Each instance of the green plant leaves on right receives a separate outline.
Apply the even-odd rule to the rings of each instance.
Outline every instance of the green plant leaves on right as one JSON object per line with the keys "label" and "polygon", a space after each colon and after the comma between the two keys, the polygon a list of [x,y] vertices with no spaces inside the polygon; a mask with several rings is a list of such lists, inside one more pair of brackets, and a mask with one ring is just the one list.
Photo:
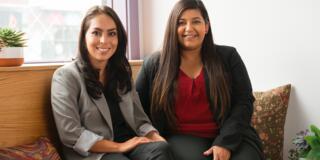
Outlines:
{"label": "green plant leaves on right", "polygon": [[304,158],[307,160],[320,160],[320,131],[315,125],[311,125],[310,128],[311,134],[308,129],[304,131],[300,131],[292,141],[292,142],[295,146],[295,149],[293,149],[289,150],[289,157],[287,157],[291,160],[297,160],[300,158]]}
{"label": "green plant leaves on right", "polygon": [[304,138],[311,147],[311,149],[308,153],[306,157],[307,160],[320,160],[320,131],[315,125],[311,125],[310,129],[312,130],[310,131],[314,133],[314,135],[309,135]]}

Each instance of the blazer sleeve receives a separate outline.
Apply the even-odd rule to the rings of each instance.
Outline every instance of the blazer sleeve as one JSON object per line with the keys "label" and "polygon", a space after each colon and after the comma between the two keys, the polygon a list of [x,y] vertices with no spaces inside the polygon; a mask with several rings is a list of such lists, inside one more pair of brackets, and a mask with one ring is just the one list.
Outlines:
{"label": "blazer sleeve", "polygon": [[69,68],[62,67],[55,72],[53,76],[51,90],[51,100],[53,113],[57,129],[61,140],[64,145],[73,149],[80,154],[84,156],[89,156],[89,150],[95,143],[104,138],[96,134],[89,130],[86,130],[81,124],[81,118],[79,114],[79,105],[80,86],[79,81],[80,77],[75,76],[74,71]]}
{"label": "blazer sleeve", "polygon": [[237,52],[235,48],[229,47],[232,49],[226,50],[230,53],[221,53],[229,56],[225,57],[224,58],[227,64],[227,68],[229,68],[231,76],[231,105],[227,114],[226,118],[221,122],[220,131],[219,135],[216,138],[213,143],[213,145],[221,146],[231,150],[231,151],[235,151],[242,141],[243,137],[243,133],[250,128],[251,118],[253,111],[253,107],[254,97],[252,93],[252,88],[250,80],[245,66],[240,56]]}
{"label": "blazer sleeve", "polygon": [[144,110],[149,117],[150,115],[150,111],[151,95],[153,84],[154,79],[158,69],[160,57],[160,51],[156,51],[150,55],[145,59],[139,72],[138,73],[136,80],[136,89],[139,95],[140,99],[141,102],[144,109]]}
{"label": "blazer sleeve", "polygon": [[144,136],[148,134],[149,132],[154,131],[158,132],[158,130],[152,125],[150,120],[144,111],[144,110],[141,104],[138,93],[137,92],[134,88],[131,92],[132,94],[133,103],[134,107],[134,115],[135,121],[138,127],[137,128],[137,135],[140,136]]}

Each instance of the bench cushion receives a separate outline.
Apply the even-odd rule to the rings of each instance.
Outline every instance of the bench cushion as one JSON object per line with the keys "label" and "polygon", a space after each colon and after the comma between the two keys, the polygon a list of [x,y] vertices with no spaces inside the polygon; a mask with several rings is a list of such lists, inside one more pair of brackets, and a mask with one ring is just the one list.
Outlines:
{"label": "bench cushion", "polygon": [[267,160],[282,160],[283,154],[284,129],[285,122],[290,93],[291,87],[290,83],[287,85],[281,86],[267,91],[261,92],[254,92],[254,97],[255,95],[256,100],[254,104],[254,112],[252,118],[252,123],[253,127],[257,130],[258,134],[262,141],[265,155]]}
{"label": "bench cushion", "polygon": [[53,145],[51,144],[49,139],[44,137],[40,137],[38,140],[31,144],[22,145],[11,147],[4,148],[0,148],[0,159],[3,160],[18,160],[16,159],[23,160],[61,160],[61,159],[59,155]]}

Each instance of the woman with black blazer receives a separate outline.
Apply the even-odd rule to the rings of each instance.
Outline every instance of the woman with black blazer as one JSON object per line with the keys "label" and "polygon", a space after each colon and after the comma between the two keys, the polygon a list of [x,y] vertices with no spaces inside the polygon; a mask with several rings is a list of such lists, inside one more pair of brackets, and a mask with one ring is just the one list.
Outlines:
{"label": "woman with black blazer", "polygon": [[244,64],[235,48],[226,46],[221,46],[214,44],[208,15],[203,3],[199,0],[180,0],[175,5],[169,17],[166,29],[163,46],[161,52],[154,54],[145,61],[137,77],[136,86],[143,106],[146,112],[151,118],[154,125],[168,141],[179,160],[200,160],[204,159],[223,160],[256,160],[263,159],[260,139],[250,124],[252,115],[254,98],[252,94],[252,89],[249,77]]}

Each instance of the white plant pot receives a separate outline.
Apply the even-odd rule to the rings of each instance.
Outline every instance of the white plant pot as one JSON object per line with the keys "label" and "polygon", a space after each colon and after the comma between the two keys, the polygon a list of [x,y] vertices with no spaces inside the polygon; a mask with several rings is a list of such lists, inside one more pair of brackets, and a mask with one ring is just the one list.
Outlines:
{"label": "white plant pot", "polygon": [[20,66],[21,65],[25,62],[24,61],[23,48],[21,47],[4,47],[6,48],[2,48],[0,52],[0,67]]}

